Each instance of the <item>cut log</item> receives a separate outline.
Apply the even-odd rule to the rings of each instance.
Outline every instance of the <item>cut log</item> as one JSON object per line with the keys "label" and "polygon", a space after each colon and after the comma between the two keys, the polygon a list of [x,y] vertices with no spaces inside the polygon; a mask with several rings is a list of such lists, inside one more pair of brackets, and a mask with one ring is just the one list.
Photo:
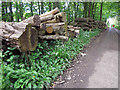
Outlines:
{"label": "cut log", "polygon": [[54,15],[52,14],[45,16],[40,18],[41,22],[44,22],[49,20],[54,19]]}
{"label": "cut log", "polygon": [[[0,31],[1,29],[3,33],[1,34],[0,32],[0,34],[4,41],[5,39],[6,43],[6,44],[12,47],[18,47],[16,48],[21,49],[22,52],[31,51],[35,50],[35,49],[37,45],[37,43],[38,39],[37,41],[38,36],[37,35],[38,33],[36,29],[31,26],[33,25],[29,24],[26,26],[26,23],[13,23],[1,22],[2,23],[3,23],[1,28],[0,26]],[[22,28],[16,25],[24,26]],[[14,26],[16,27],[13,27]]]}
{"label": "cut log", "polygon": [[36,29],[31,26],[33,25],[29,24],[26,26],[25,32],[23,32],[23,33],[19,38],[18,40],[19,42],[20,47],[22,52],[33,51],[36,49],[38,41],[38,33]]}
{"label": "cut log", "polygon": [[48,26],[47,28],[46,26],[46,32],[50,34],[53,33],[53,27],[52,26]]}
{"label": "cut log", "polygon": [[68,37],[64,36],[54,35],[48,35],[44,36],[39,36],[40,39],[49,39],[47,40],[54,39],[59,39],[64,40],[68,40]]}
{"label": "cut log", "polygon": [[26,19],[20,22],[21,23],[28,23],[32,25],[33,26],[40,26],[41,21],[39,15],[38,16],[37,14],[33,16],[28,18],[29,19]]}
{"label": "cut log", "polygon": [[64,12],[59,12],[61,13],[57,13],[55,16],[55,17],[59,17],[61,22],[66,22],[67,21],[66,18],[66,13]]}
{"label": "cut log", "polygon": [[38,31],[38,35],[42,35],[41,36],[45,35],[46,31],[46,24],[45,23],[41,23],[40,26],[40,28],[36,28]]}
{"label": "cut log", "polygon": [[62,26],[66,24],[67,23],[61,22],[59,23],[47,23],[46,26]]}
{"label": "cut log", "polygon": [[59,9],[56,7],[55,9],[49,12],[44,13],[46,14],[41,14],[40,17],[44,17],[50,15],[51,14],[55,15],[55,14],[59,13]]}

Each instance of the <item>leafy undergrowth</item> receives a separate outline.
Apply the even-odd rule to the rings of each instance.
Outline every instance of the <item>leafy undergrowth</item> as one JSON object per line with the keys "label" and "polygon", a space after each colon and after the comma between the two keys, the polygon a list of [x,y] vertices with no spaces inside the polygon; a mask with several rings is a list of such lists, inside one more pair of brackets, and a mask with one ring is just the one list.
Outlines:
{"label": "leafy undergrowth", "polygon": [[[100,30],[96,29],[96,30],[89,32],[80,30],[80,35],[76,38],[69,38],[69,40],[65,42],[59,40],[51,41],[44,41],[41,43],[39,43],[37,48],[36,51],[32,52],[30,52],[28,56],[30,60],[29,61],[29,65],[31,66],[28,66],[28,62],[24,53],[21,55],[13,55],[10,51],[14,49],[15,48],[8,48],[8,50],[1,56],[4,57],[4,61],[2,61],[2,83],[2,88],[6,89],[11,88],[40,88],[49,87],[51,82],[53,82],[59,74],[62,74],[65,69],[70,66],[70,62],[71,63],[73,58],[82,50],[85,45],[89,43],[91,38],[99,34]],[[6,55],[10,54],[10,58],[7,58]]]}
{"label": "leafy undergrowth", "polygon": [[120,26],[119,25],[114,27],[117,29],[120,30]]}

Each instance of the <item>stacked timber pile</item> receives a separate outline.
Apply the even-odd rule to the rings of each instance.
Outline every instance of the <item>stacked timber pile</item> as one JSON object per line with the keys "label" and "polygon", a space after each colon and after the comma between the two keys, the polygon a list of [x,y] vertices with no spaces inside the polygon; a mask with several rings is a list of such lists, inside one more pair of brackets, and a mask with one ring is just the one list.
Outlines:
{"label": "stacked timber pile", "polygon": [[68,25],[68,36],[71,37],[75,37],[79,35],[79,30],[82,28],[78,27],[75,27],[71,25]]}
{"label": "stacked timber pile", "polygon": [[107,28],[107,24],[105,22],[101,21],[95,21],[96,25],[98,28],[103,30]]}
{"label": "stacked timber pile", "polygon": [[104,22],[100,21],[95,21],[94,19],[90,18],[76,18],[74,22],[71,24],[76,27],[77,25],[77,27],[81,27],[81,29],[86,30],[90,30],[90,31],[95,29],[96,28],[100,28],[101,30],[102,27],[106,27],[106,24]]}
{"label": "stacked timber pile", "polygon": [[0,26],[0,30],[3,32],[0,32],[0,36],[2,39],[3,45],[14,47],[16,47],[22,51],[22,52],[33,51],[34,51],[37,45],[38,41],[38,39],[62,39],[67,40],[68,38],[67,25],[66,18],[66,14],[64,12],[60,12],[58,8],[55,8],[55,9],[51,11],[44,14],[39,15],[35,15],[31,17],[20,22],[1,22]]}

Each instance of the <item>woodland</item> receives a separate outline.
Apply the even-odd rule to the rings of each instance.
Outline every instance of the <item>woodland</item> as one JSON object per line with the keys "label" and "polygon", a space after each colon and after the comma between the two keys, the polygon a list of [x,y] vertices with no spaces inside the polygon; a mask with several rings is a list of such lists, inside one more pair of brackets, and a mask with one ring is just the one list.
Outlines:
{"label": "woodland", "polygon": [[114,24],[116,28],[120,29],[120,2],[1,2],[1,13],[0,17],[1,21],[0,28],[0,49],[1,47],[0,54],[1,58],[0,62],[1,66],[0,81],[0,88],[4,89],[21,88],[49,88],[54,86],[54,82],[60,74],[63,74],[66,69],[70,67],[70,65],[74,59],[85,47],[85,46],[89,44],[91,39],[94,38],[102,32],[106,30],[111,24],[109,25],[110,21],[107,20],[110,18],[114,18],[117,20]]}

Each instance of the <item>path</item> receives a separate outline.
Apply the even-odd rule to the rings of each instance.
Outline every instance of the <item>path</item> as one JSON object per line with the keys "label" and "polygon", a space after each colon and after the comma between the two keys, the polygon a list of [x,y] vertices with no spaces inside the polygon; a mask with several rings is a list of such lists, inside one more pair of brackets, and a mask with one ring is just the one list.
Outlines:
{"label": "path", "polygon": [[91,44],[89,48],[84,53],[87,55],[83,57],[80,56],[82,55],[78,55],[76,63],[70,68],[60,77],[61,81],[61,84],[59,83],[55,85],[55,88],[117,88],[118,86],[118,32],[117,30],[113,28],[109,28],[109,30],[107,30]]}

